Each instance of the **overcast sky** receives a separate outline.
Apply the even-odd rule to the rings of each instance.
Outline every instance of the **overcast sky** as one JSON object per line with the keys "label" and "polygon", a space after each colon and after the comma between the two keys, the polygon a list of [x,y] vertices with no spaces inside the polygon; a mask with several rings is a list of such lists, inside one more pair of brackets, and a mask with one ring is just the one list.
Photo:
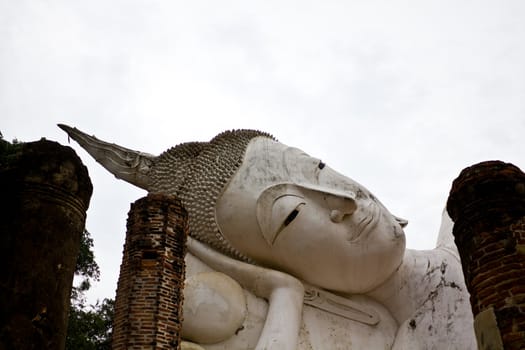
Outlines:
{"label": "overcast sky", "polygon": [[[56,126],[57,122],[75,126],[102,139],[155,155],[174,145],[188,141],[206,141],[225,129],[250,128],[268,131],[284,143],[302,149],[369,188],[395,214],[411,221],[406,231],[409,248],[428,249],[434,247],[441,216],[451,184],[463,168],[483,160],[501,159],[525,169],[525,1],[380,1],[173,1],[167,0],[145,1],[0,0],[0,130],[7,140],[33,141],[44,137],[67,145],[67,136]],[[86,225],[95,240],[96,259],[102,269],[101,281],[92,288],[89,299],[114,297],[125,235],[125,223],[130,204],[146,193],[114,178],[95,162],[74,142],[70,143],[88,167],[94,188]]]}

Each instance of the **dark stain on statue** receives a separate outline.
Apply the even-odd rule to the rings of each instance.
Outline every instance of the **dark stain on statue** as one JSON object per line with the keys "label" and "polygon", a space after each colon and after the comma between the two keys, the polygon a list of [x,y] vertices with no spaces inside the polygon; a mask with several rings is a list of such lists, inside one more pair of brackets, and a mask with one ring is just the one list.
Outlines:
{"label": "dark stain on statue", "polygon": [[445,274],[447,266],[448,265],[444,262],[443,261],[440,267],[440,270],[442,274]]}
{"label": "dark stain on statue", "polygon": [[409,323],[409,327],[413,330],[417,329],[416,328],[416,323],[415,319],[411,319]]}

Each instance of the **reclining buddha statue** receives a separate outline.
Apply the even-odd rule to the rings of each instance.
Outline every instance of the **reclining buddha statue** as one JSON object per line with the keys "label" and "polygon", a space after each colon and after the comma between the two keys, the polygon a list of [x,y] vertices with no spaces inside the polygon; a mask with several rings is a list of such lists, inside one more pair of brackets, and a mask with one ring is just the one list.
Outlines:
{"label": "reclining buddha statue", "polygon": [[279,142],[267,133],[251,130],[224,131],[209,142],[195,142],[180,144],[157,156],[135,151],[99,140],[71,127],[59,125],[102,165],[117,177],[150,192],[174,195],[181,199],[188,212],[190,233],[188,240],[187,271],[184,293],[183,349],[466,349],[476,349],[471,308],[452,234],[453,223],[444,211],[436,249],[422,251],[406,249],[403,228],[408,222],[391,214],[372,193],[355,181],[338,173],[320,160]]}

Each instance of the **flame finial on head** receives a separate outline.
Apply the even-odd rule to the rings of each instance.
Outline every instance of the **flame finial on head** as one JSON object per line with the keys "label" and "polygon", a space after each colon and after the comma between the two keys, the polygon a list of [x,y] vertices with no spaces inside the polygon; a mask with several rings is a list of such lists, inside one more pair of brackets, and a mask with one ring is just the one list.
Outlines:
{"label": "flame finial on head", "polygon": [[193,142],[183,143],[171,148],[158,156],[132,150],[115,144],[104,142],[77,129],[63,124],[57,125],[65,131],[99,163],[118,178],[144,189],[151,193],[161,193],[179,196],[189,214],[190,235],[224,253],[243,260],[251,260],[234,249],[223,236],[216,223],[215,208],[217,199],[242,163],[246,149],[250,141],[256,137],[265,137],[274,139],[270,134],[254,130],[235,130],[223,132],[215,137],[209,142]]}

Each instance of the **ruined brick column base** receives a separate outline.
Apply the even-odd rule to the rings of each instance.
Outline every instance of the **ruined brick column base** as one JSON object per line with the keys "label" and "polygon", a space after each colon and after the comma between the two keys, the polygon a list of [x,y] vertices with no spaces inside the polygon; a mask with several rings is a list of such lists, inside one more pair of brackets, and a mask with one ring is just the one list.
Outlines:
{"label": "ruined brick column base", "polygon": [[64,349],[72,283],[82,234],[85,227],[86,214],[92,191],[92,185],[86,168],[72,149],[50,141],[42,140],[37,142],[9,145],[3,141],[4,152],[0,157],[0,264],[2,271],[0,275],[0,349]]}
{"label": "ruined brick column base", "polygon": [[128,218],[126,240],[116,296],[113,338],[113,349],[179,349],[182,317],[183,287],[185,272],[184,256],[186,251],[187,215],[180,201],[169,195],[151,194],[133,203]]}
{"label": "ruined brick column base", "polygon": [[475,326],[479,349],[525,349],[525,174],[518,168],[513,165],[497,161],[490,161],[477,164],[463,170],[453,184],[447,204],[447,209],[454,223],[453,235],[461,257],[466,284],[471,295],[471,304],[475,320]]}

